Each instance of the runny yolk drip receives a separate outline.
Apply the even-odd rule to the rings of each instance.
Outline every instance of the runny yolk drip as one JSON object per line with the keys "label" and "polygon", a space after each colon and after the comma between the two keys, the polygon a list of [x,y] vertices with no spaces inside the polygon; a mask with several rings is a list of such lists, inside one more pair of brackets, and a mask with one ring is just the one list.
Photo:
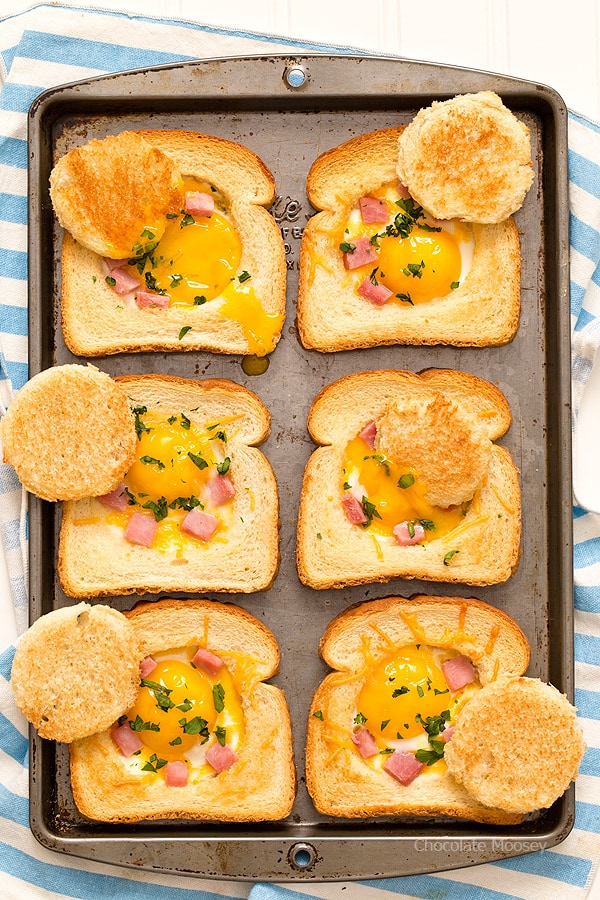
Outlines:
{"label": "runny yolk drip", "polygon": [[185,760],[193,767],[200,768],[203,762],[203,747],[212,745],[217,739],[235,749],[243,740],[245,725],[239,686],[224,664],[215,675],[210,675],[191,665],[192,651],[185,649],[152,655],[158,665],[141,683],[141,688],[135,704],[127,713],[127,719],[144,745],[138,762],[143,765],[155,754],[154,768],[159,761]]}
{"label": "runny yolk drip", "polygon": [[346,448],[342,476],[342,491],[352,489],[356,496],[356,486],[360,485],[359,498],[370,521],[365,526],[371,533],[383,536],[392,536],[394,527],[402,522],[421,523],[425,531],[423,543],[439,538],[448,533],[463,522],[467,506],[454,506],[446,509],[434,506],[426,499],[426,485],[415,470],[410,467],[401,465],[370,448],[364,439],[358,436],[349,442]]}
{"label": "runny yolk drip", "polygon": [[365,720],[364,725],[374,736],[387,740],[403,740],[424,735],[422,720],[441,715],[443,711],[453,712],[456,706],[445,679],[431,648],[426,646],[407,645],[394,651],[371,669],[357,700],[357,710]]}
{"label": "runny yolk drip", "polygon": [[268,313],[262,305],[250,283],[246,281],[241,284],[237,281],[229,283],[222,294],[223,302],[219,310],[221,315],[237,322],[241,327],[248,344],[248,353],[260,357],[264,356],[274,349],[276,336],[279,334],[284,318],[283,314]]}

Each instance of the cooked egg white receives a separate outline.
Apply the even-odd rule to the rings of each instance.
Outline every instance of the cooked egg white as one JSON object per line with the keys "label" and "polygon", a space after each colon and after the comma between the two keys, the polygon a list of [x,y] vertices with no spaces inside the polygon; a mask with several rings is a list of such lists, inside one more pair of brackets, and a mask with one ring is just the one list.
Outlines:
{"label": "cooked egg white", "polygon": [[[128,271],[140,281],[140,287],[169,297],[169,307],[186,309],[216,300],[220,315],[239,323],[249,344],[249,352],[256,355],[264,355],[272,350],[284,316],[266,312],[254,290],[251,272],[239,271],[242,255],[242,243],[228,211],[226,198],[212,186],[196,179],[184,179],[185,191],[196,191],[211,194],[215,202],[215,211],[209,216],[196,216],[184,213],[173,214],[160,241],[156,240],[154,231],[146,226],[140,229],[140,243],[133,247]],[[133,291],[129,303],[135,304]]]}
{"label": "cooked egg white", "polygon": [[366,224],[362,222],[359,207],[354,208],[349,217],[342,240],[351,243],[354,238],[369,237],[378,252],[377,262],[355,269],[352,274],[357,286],[367,277],[384,285],[394,292],[389,302],[413,305],[444,297],[461,285],[471,267],[474,251],[474,241],[471,227],[456,220],[444,221],[431,219],[412,199],[401,195],[396,184],[388,184],[368,194],[383,201],[389,213],[388,223]]}
{"label": "cooked egg white", "polygon": [[370,503],[373,507],[371,520],[367,527],[370,533],[383,537],[393,537],[393,527],[403,522],[424,523],[425,533],[423,543],[439,538],[448,533],[463,522],[468,506],[463,505],[446,508],[435,507],[425,499],[426,486],[416,470],[400,465],[369,447],[366,441],[358,435],[349,442],[345,449],[342,473],[342,491],[350,490],[368,511]]}
{"label": "cooked egg white", "polygon": [[131,757],[121,757],[123,766],[130,772],[153,778],[162,778],[161,770],[167,762],[180,760],[188,764],[188,783],[194,783],[207,776],[214,775],[214,770],[205,760],[205,753],[217,740],[237,751],[243,741],[245,725],[241,696],[241,684],[224,664],[214,677],[193,666],[191,662],[197,646],[174,649],[164,653],[152,654],[158,666],[144,679],[136,702],[126,715],[127,720],[144,745],[143,749]]}

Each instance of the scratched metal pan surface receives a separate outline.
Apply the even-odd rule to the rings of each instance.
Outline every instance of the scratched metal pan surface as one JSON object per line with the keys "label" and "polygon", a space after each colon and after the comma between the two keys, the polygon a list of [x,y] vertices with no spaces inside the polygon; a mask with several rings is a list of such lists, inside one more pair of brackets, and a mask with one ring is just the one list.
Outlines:
{"label": "scratched metal pan surface", "polygon": [[[395,59],[340,56],[277,57],[198,61],[107,76],[53,89],[39,96],[30,110],[30,374],[52,365],[79,361],[66,350],[60,328],[60,230],[53,217],[47,181],[54,158],[77,145],[131,128],[192,129],[237,141],[257,152],[274,174],[279,192],[272,209],[286,243],[288,284],[287,316],[283,336],[264,375],[245,375],[240,357],[193,353],[120,354],[93,361],[111,375],[155,371],[189,377],[226,377],[252,388],[272,411],[272,433],[262,448],[273,465],[279,483],[281,507],[281,567],[269,592],[223,598],[242,605],[273,629],[282,651],[281,671],[275,681],[286,693],[292,717],[299,788],[292,815],[280,823],[237,825],[176,821],[131,825],[97,824],[78,814],[70,790],[67,747],[31,737],[31,828],[40,842],[53,850],[87,858],[157,871],[249,880],[326,881],[420,873],[493,860],[558,844],[573,825],[574,794],[572,789],[549,810],[529,816],[521,825],[501,828],[445,819],[392,818],[357,821],[329,819],[316,813],[304,786],[304,747],[307,713],[312,693],[327,669],[318,657],[318,642],[329,621],[352,602],[395,594],[442,593],[480,597],[509,613],[526,633],[533,650],[529,674],[550,681],[573,698],[570,399],[566,110],[558,94],[540,85],[481,72]],[[409,122],[419,108],[439,99],[482,89],[494,89],[531,130],[536,180],[516,218],[522,237],[522,310],[519,332],[510,345],[492,349],[398,346],[329,354],[305,350],[298,341],[295,320],[299,246],[303,228],[313,211],[305,195],[305,177],[316,156],[359,133]],[[322,387],[349,372],[388,367],[415,371],[432,366],[456,368],[490,379],[506,393],[515,420],[505,440],[521,473],[524,521],[521,562],[517,573],[504,585],[478,589],[400,580],[337,591],[316,592],[300,585],[295,566],[295,529],[303,469],[313,447],[305,426],[310,403]],[[69,603],[55,577],[60,509],[33,499],[30,513],[31,619]],[[131,596],[107,601],[121,610],[135,605]]]}

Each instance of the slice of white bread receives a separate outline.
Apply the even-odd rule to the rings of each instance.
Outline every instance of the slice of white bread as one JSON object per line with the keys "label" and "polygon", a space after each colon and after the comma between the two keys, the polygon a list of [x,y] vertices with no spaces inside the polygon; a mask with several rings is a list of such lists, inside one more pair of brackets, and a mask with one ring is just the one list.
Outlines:
{"label": "slice of white bread", "polygon": [[[295,794],[295,776],[290,719],[284,694],[279,688],[262,682],[278,672],[280,655],[275,637],[262,623],[241,608],[212,601],[189,599],[143,603],[126,614],[146,656],[192,645],[206,648],[219,657],[233,678],[241,695],[244,729],[236,750],[238,761],[218,775],[206,764],[200,773],[191,772],[186,786],[167,786],[161,771],[157,774],[133,772],[130,763],[135,757],[124,758],[109,730],[70,744],[71,782],[75,801],[82,814],[95,820],[121,822],[163,818],[185,818],[226,821],[264,821],[284,818],[291,810]],[[161,713],[156,710],[153,716],[160,725]],[[211,733],[209,747],[216,741]]]}
{"label": "slice of white bread", "polygon": [[[312,165],[307,180],[307,194],[312,205],[321,212],[311,218],[305,227],[301,246],[298,303],[298,327],[301,340],[306,348],[329,352],[364,347],[393,344],[448,344],[458,346],[489,346],[505,344],[513,338],[518,328],[520,309],[520,245],[518,231],[512,218],[494,225],[462,226],[471,229],[474,246],[470,270],[458,286],[442,297],[413,305],[405,302],[389,302],[377,307],[358,294],[355,280],[345,268],[340,244],[347,240],[344,233],[351,212],[361,198],[396,180],[398,140],[404,129],[400,127],[371,132],[357,137],[323,154]],[[372,224],[371,233],[381,232],[382,225]]]}
{"label": "slice of white bread", "polygon": [[92,606],[83,602],[73,606],[55,610],[40,617],[23,635],[17,645],[11,672],[11,684],[17,705],[43,738],[69,742],[88,736],[106,728],[135,701],[139,688],[139,664],[143,656],[135,630],[122,613],[101,605]]}
{"label": "slice of white bread", "polygon": [[[358,727],[355,717],[378,739],[381,723],[361,714],[362,687],[373,679],[374,666],[386,664],[401,647],[440,648],[443,657],[462,655],[475,667],[476,681],[464,689],[470,691],[460,702],[465,713],[478,696],[477,688],[505,675],[522,675],[529,664],[529,645],[523,633],[510,617],[486,603],[472,599],[416,595],[410,599],[391,597],[361,603],[341,613],[329,624],[320,642],[320,655],[333,670],[317,688],[309,711],[306,756],[307,787],[317,810],[325,815],[349,817],[392,816],[451,816],[498,824],[520,822],[522,815],[493,809],[477,801],[450,775],[443,759],[425,767],[412,782],[404,786],[381,767],[388,754],[384,752],[365,760],[350,737]],[[412,711],[419,708],[431,685],[421,679],[417,668],[414,683],[396,670],[396,680],[389,686],[399,685],[392,703],[410,702]],[[447,692],[439,700],[452,714],[444,726],[454,724],[454,701],[460,693]],[[391,745],[401,748],[407,741],[400,740]]]}
{"label": "slice of white bread", "polygon": [[[96,356],[127,351],[204,350],[220,353],[263,355],[273,350],[281,334],[285,309],[286,266],[284,245],[278,226],[267,211],[276,194],[273,175],[255,153],[242,145],[214,136],[187,131],[155,131],[127,132],[125,152],[111,158],[112,144],[99,141],[86,145],[99,155],[98,180],[93,189],[99,200],[91,208],[94,216],[76,217],[81,204],[85,208],[91,177],[89,170],[76,192],[66,195],[74,213],[67,219],[61,206],[59,218],[72,233],[65,231],[62,255],[62,326],[66,345],[77,355]],[[104,228],[97,220],[107,209],[110,217],[123,180],[130,178],[129,169],[138,167],[137,154],[128,152],[129,141],[134,139],[150,155],[157,154],[179,173],[181,201],[175,211],[181,208],[188,177],[209,186],[217,201],[215,211],[226,217],[241,241],[241,258],[225,292],[206,303],[138,307],[134,292],[121,297],[106,280],[112,277],[99,252],[112,256],[105,242],[103,251],[90,239]],[[122,205],[133,205],[134,210],[148,202],[165,214],[171,215],[172,199],[160,183],[134,180],[134,196]],[[120,244],[117,257],[136,257],[135,247],[149,244],[143,234],[149,223],[157,239],[162,230],[142,218],[133,221],[124,249]],[[174,288],[169,290],[174,304],[178,293]],[[55,172],[62,173],[62,160],[58,161]],[[118,239],[109,228],[112,244]],[[153,255],[160,256],[160,243]],[[158,198],[153,190],[161,188]],[[197,288],[200,299],[204,290]],[[136,238],[130,239],[131,228]]]}
{"label": "slice of white bread", "polygon": [[252,592],[269,588],[278,569],[278,498],[276,481],[269,462],[256,446],[266,439],[270,426],[270,414],[260,399],[251,391],[230,381],[217,379],[197,381],[172,376],[153,374],[117,378],[118,385],[124,389],[132,408],[179,419],[183,416],[201,432],[208,428],[216,436],[223,434],[222,455],[231,462],[227,474],[235,487],[235,495],[227,505],[222,527],[206,543],[183,535],[175,523],[177,510],[171,511],[158,528],[172,528],[150,547],[129,543],[124,537],[125,519],[92,497],[64,503],[58,554],[58,573],[65,594],[76,598],[165,591],[203,592],[208,591]]}
{"label": "slice of white bread", "polygon": [[22,484],[35,495],[49,501],[80,498],[95,494],[103,494],[115,488],[135,458],[136,444],[134,425],[125,390],[109,376],[94,367],[68,364],[49,368],[32,377],[15,396],[2,420],[2,443],[5,462],[13,466]]}
{"label": "slice of white bread", "polygon": [[456,728],[445,755],[449,771],[455,780],[464,786],[477,801],[488,807],[499,807],[516,813],[526,813],[549,806],[561,796],[578,774],[578,768],[586,748],[582,731],[577,721],[575,709],[564,695],[551,685],[534,678],[514,677],[501,679],[487,686],[466,705],[458,717]]}
{"label": "slice of white bread", "polygon": [[473,94],[460,95],[444,102],[434,101],[430,107],[420,110],[401,135],[398,146],[398,175],[416,200],[434,216],[443,219],[457,218],[466,221],[481,223],[500,223],[520,208],[534,178],[529,129],[502,102],[499,96],[490,90]]}
{"label": "slice of white bread", "polygon": [[[505,397],[497,387],[473,375],[452,370],[430,369],[418,375],[400,370],[383,370],[350,374],[325,387],[314,400],[308,419],[309,433],[319,446],[309,458],[304,474],[297,529],[297,566],[301,581],[312,588],[323,589],[402,578],[482,585],[504,582],[514,573],[520,557],[521,507],[518,473],[508,450],[492,442],[507,432],[512,417]],[[450,531],[427,530],[427,541],[410,546],[400,545],[394,536],[380,533],[375,516],[367,526],[351,523],[344,509],[347,445],[369,424],[385,422],[390,412],[407,404],[420,426],[420,440],[414,440],[414,457],[395,460],[408,471],[428,467],[426,488],[436,489],[436,499],[451,491],[462,490],[473,498]],[[379,442],[384,434],[379,425],[374,448],[364,454],[380,457],[382,470],[395,461],[383,452]],[[470,429],[473,445],[482,453],[466,452],[465,429]],[[487,470],[480,468],[488,444]],[[415,513],[410,519],[421,520],[424,514]],[[435,460],[439,467],[439,478],[435,477]]]}

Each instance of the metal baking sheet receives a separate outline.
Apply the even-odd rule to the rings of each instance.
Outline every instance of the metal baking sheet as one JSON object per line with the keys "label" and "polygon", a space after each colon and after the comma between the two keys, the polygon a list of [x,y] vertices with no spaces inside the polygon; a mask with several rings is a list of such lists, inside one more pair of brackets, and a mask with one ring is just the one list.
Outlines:
{"label": "metal baking sheet", "polygon": [[[91,823],[77,813],[70,790],[67,748],[31,735],[31,828],[45,847],[76,856],[157,871],[249,880],[326,881],[414,874],[484,862],[556,845],[568,835],[574,820],[574,788],[550,808],[509,829],[439,818],[332,819],[317,814],[306,791],[303,774],[306,721],[311,695],[327,670],[318,657],[318,642],[328,622],[354,601],[419,592],[478,597],[510,613],[526,633],[533,649],[529,674],[550,681],[573,699],[573,665],[570,402],[566,111],[560,96],[544,86],[487,73],[397,59],[318,55],[239,58],[184,63],[107,76],[49,90],[34,101],[29,114],[30,206],[29,271],[30,375],[51,365],[79,361],[66,350],[60,328],[60,231],[52,213],[47,180],[55,158],[77,144],[132,128],[192,129],[238,141],[256,151],[274,173],[279,193],[272,209],[286,243],[288,286],[287,317],[282,338],[264,375],[247,377],[239,357],[194,353],[123,354],[93,360],[110,375],[156,371],[188,377],[225,377],[246,385],[260,396],[272,412],[272,433],[262,448],[278,475],[281,509],[281,567],[269,592],[223,597],[246,608],[273,629],[282,650],[281,672],[274,682],[285,690],[292,718],[299,789],[292,815],[280,823],[238,825],[176,821],[123,825]],[[359,133],[405,123],[431,101],[482,89],[494,89],[531,130],[536,180],[516,218],[522,237],[522,310],[519,332],[511,344],[501,348],[391,347],[327,354],[302,349],[295,324],[299,247],[303,227],[313,212],[305,195],[305,178],[312,161],[322,152]],[[388,367],[415,370],[433,366],[456,368],[490,379],[506,393],[515,419],[504,441],[520,470],[523,499],[522,559],[517,573],[505,584],[479,589],[403,580],[318,593],[300,585],[295,568],[295,528],[303,468],[313,448],[305,426],[313,396],[325,385],[349,372]],[[55,577],[60,507],[32,499],[30,509],[31,619],[69,602]],[[131,608],[137,600],[125,596],[105,601],[120,609]],[[304,81],[287,78],[291,67],[304,74]]]}

